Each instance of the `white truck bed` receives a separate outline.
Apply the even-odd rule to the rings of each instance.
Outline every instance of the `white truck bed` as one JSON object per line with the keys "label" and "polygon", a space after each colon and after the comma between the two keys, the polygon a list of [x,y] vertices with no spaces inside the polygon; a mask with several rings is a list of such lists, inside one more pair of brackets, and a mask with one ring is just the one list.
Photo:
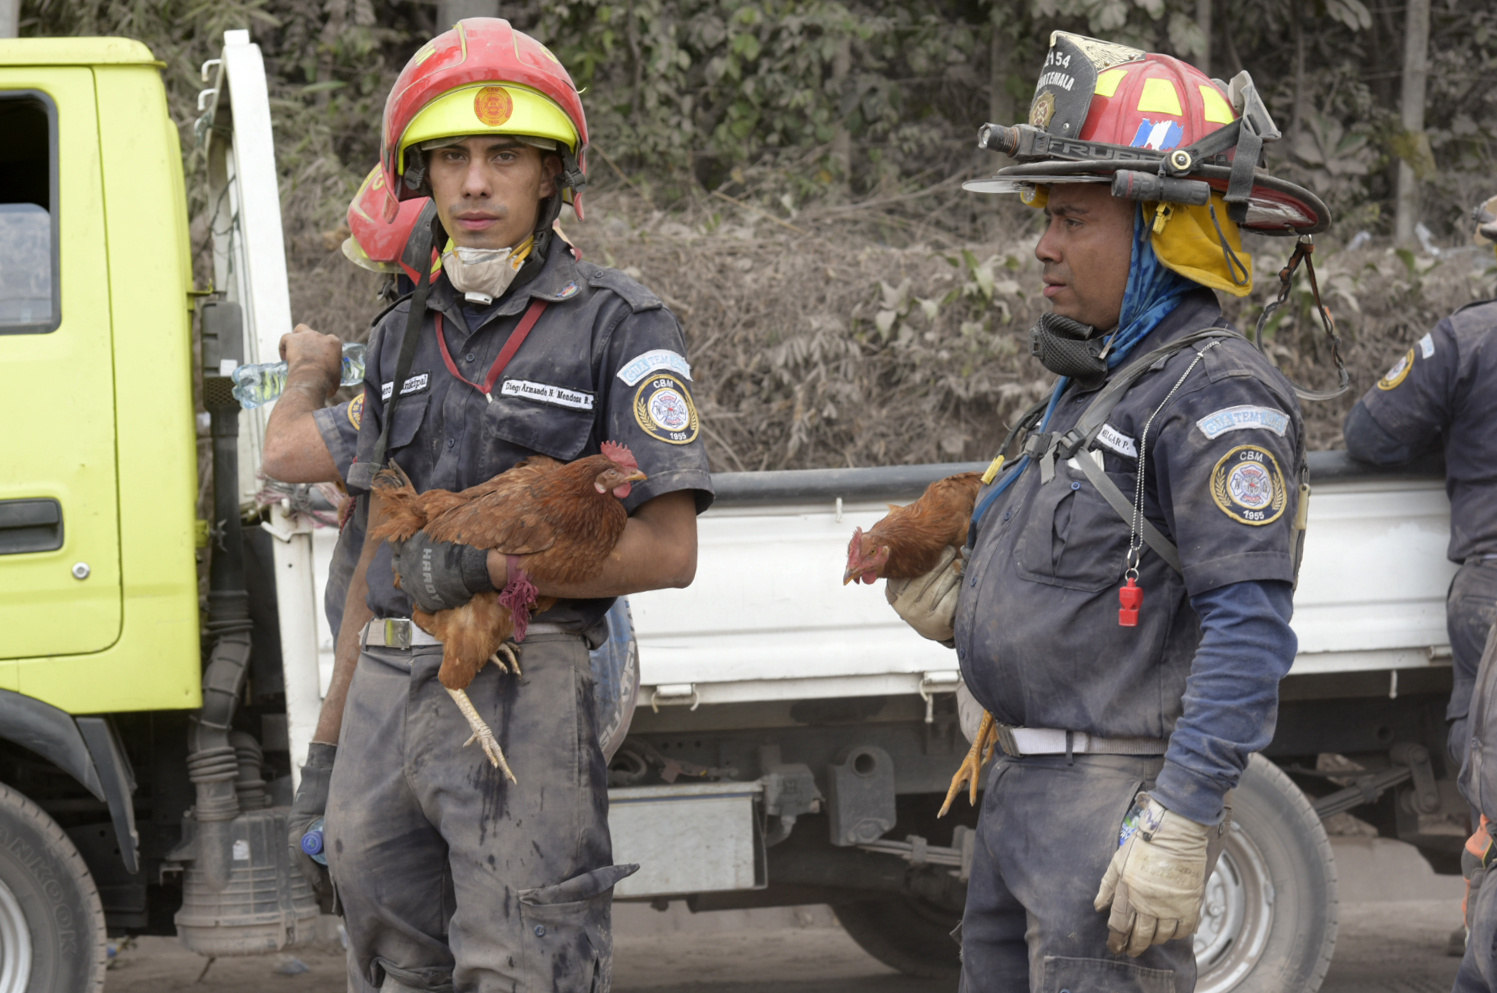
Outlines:
{"label": "white truck bed", "polygon": [[[699,520],[699,563],[695,582],[688,589],[657,591],[630,596],[641,665],[640,705],[703,704],[955,691],[957,676],[956,654],[913,633],[885,603],[882,586],[841,585],[847,545],[855,526],[869,527],[886,512],[887,503],[912,500],[929,480],[975,466],[936,464],[885,469],[817,470],[718,474],[718,500]],[[1370,474],[1338,452],[1312,453],[1313,498],[1293,622],[1301,648],[1290,676],[1449,665],[1444,599],[1455,566],[1446,560],[1448,503],[1439,477],[1413,474]],[[335,534],[318,528],[314,537],[318,591],[322,588]],[[332,638],[319,609],[317,619],[323,692],[331,674]]]}
{"label": "white truck bed", "polygon": [[[699,566],[692,587],[630,596],[641,661],[641,703],[715,703],[954,690],[957,667],[954,652],[913,634],[884,602],[882,582],[872,587],[840,585],[848,541],[855,527],[869,527],[887,511],[886,503],[913,499],[930,478],[979,466],[934,465],[885,470],[842,470],[718,475],[719,500],[699,520]],[[1292,621],[1301,645],[1291,676],[1335,672],[1405,669],[1449,664],[1443,600],[1454,566],[1444,558],[1448,534],[1448,502],[1438,477],[1359,474],[1341,452],[1314,453],[1309,528]]]}

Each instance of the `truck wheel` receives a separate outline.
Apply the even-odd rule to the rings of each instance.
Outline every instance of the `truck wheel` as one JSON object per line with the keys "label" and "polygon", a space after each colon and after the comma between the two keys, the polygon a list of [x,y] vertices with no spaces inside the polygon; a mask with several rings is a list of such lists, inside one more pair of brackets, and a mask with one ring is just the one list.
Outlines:
{"label": "truck wheel", "polygon": [[832,910],[843,928],[862,949],[881,962],[907,975],[953,981],[960,973],[959,946],[950,933],[961,920],[961,910],[947,910],[910,896],[894,895],[888,897],[833,905]]}
{"label": "truck wheel", "polygon": [[1202,918],[1194,938],[1198,970],[1197,993],[1270,993],[1291,990],[1313,993],[1319,988],[1329,967],[1337,933],[1338,909],[1333,852],[1322,825],[1309,802],[1286,774],[1260,755],[1253,755],[1236,792],[1232,826],[1216,868],[1207,883]]}
{"label": "truck wheel", "polygon": [[0,783],[0,993],[99,993],[103,990],[106,960],[106,929],[99,895],[85,862],[67,835],[45,811],[16,791]]}

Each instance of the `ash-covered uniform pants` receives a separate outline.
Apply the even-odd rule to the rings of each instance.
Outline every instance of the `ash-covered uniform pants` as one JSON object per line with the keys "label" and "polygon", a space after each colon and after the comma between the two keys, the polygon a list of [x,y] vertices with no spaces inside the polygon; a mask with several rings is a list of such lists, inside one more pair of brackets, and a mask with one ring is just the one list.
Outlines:
{"label": "ash-covered uniform pants", "polygon": [[1151,947],[1137,959],[1107,952],[1107,911],[1093,911],[1093,900],[1117,844],[1120,826],[1138,791],[1151,785],[1163,764],[1162,756],[1050,755],[1016,759],[999,755],[990,771],[982,802],[966,905],[960,932],[962,951],[961,993],[1190,993],[1197,977],[1191,938],[1187,937]]}
{"label": "ash-covered uniform pants", "polygon": [[[1497,559],[1483,556],[1466,560],[1453,578],[1447,594],[1447,629],[1452,651],[1452,691],[1447,713],[1449,724],[1449,752],[1458,767],[1464,762],[1469,748],[1468,716],[1477,673],[1488,633],[1497,617]],[[1473,825],[1478,813],[1473,811]]]}
{"label": "ash-covered uniform pants", "polygon": [[350,688],[330,791],[325,833],[330,867],[342,904],[349,941],[349,990],[363,993],[384,988],[467,993],[606,993],[611,984],[610,889],[634,868],[613,866],[607,822],[606,770],[597,737],[588,645],[578,634],[532,632],[523,645],[519,678],[488,664],[466,691],[494,732],[519,783],[510,785],[475,744],[463,748],[472,731],[437,677],[441,646],[364,649]]}

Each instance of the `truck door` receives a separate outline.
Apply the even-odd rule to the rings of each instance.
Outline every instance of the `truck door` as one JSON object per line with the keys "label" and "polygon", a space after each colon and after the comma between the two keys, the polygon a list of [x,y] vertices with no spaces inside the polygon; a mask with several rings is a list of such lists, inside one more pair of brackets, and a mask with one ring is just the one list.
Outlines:
{"label": "truck door", "polygon": [[[98,652],[119,639],[122,611],[109,272],[106,264],[104,210],[93,72],[85,66],[0,66],[0,228],[0,547],[0,659]],[[0,686],[15,688],[15,672],[0,665]]]}

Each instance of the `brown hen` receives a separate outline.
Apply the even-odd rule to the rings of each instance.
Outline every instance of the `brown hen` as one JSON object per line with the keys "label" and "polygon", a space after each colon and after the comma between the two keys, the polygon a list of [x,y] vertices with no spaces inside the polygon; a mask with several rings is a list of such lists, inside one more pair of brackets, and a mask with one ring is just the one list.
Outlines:
{"label": "brown hen", "polygon": [[965,543],[977,493],[981,485],[981,475],[976,472],[965,472],[939,479],[931,483],[916,501],[904,507],[890,505],[890,512],[865,532],[857,528],[849,545],[844,584],[856,581],[870,584],[879,578],[912,579],[931,571],[947,547],[958,548]]}
{"label": "brown hen", "polygon": [[456,542],[507,554],[509,582],[504,590],[477,594],[465,605],[432,613],[415,608],[411,620],[442,642],[444,656],[437,676],[467,720],[481,749],[512,783],[516,780],[491,730],[474,708],[464,690],[489,660],[518,675],[517,644],[523,640],[530,617],[554,605],[555,597],[538,597],[535,586],[571,585],[595,576],[621,537],[628,517],[622,501],[629,494],[632,483],[646,478],[625,445],[604,441],[601,453],[566,463],[535,455],[485,482],[459,492],[437,489],[417,493],[406,475],[393,462],[375,476],[374,484],[384,499],[385,519],[370,532],[373,540],[405,541],[421,530],[433,541]]}
{"label": "brown hen", "polygon": [[[890,505],[890,512],[866,532],[856,529],[849,546],[843,584],[859,581],[869,585],[879,579],[915,579],[935,568],[947,548],[959,549],[965,544],[976,498],[983,481],[979,472],[965,472],[933,481],[916,501],[904,507]],[[944,816],[962,785],[969,786],[969,800],[975,805],[979,772],[992,755],[997,743],[994,718],[985,711],[970,750],[952,780],[938,816]],[[960,569],[960,558],[952,566]]]}

